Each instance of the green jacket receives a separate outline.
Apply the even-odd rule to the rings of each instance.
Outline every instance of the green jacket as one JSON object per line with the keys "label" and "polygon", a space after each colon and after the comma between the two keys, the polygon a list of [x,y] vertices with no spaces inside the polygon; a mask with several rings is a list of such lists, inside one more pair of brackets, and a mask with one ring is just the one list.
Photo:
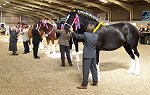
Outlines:
{"label": "green jacket", "polygon": [[58,42],[59,45],[69,46],[69,42],[71,34],[70,33],[66,33],[66,31],[64,30],[56,30],[56,32],[60,34],[60,36]]}

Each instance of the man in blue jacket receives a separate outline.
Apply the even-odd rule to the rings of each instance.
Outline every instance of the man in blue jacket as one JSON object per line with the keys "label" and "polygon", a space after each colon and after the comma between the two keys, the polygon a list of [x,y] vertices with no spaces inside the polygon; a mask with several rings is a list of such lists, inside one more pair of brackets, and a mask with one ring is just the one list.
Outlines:
{"label": "man in blue jacket", "polygon": [[[98,34],[93,33],[94,26],[93,24],[89,24],[87,28],[87,32],[84,32],[84,34],[78,34],[74,32],[72,32],[72,36],[78,39],[80,39],[84,40],[84,44],[83,55],[83,80],[81,86],[77,87],[79,89],[87,89],[88,82],[89,70],[91,70],[93,82],[93,86],[97,86],[98,81],[98,77],[96,63],[97,63],[96,60],[96,42],[98,38]],[[72,31],[72,29],[69,30]]]}

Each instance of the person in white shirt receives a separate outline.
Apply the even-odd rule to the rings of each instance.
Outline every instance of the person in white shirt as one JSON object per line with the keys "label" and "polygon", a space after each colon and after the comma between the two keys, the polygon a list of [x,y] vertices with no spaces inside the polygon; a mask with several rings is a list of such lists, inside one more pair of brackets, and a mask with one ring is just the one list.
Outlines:
{"label": "person in white shirt", "polygon": [[23,36],[22,37],[24,47],[24,51],[23,54],[25,54],[29,53],[29,43],[28,30],[28,26],[26,25],[23,26],[23,31],[19,33]]}

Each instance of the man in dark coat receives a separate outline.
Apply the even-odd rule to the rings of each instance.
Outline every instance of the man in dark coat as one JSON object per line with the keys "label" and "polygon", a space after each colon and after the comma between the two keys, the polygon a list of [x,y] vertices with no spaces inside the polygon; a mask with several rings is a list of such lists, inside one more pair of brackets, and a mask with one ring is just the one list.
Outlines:
{"label": "man in dark coat", "polygon": [[94,26],[93,24],[89,24],[87,28],[87,32],[84,32],[84,34],[77,34],[74,32],[72,32],[73,37],[77,38],[78,39],[84,40],[84,44],[83,55],[83,80],[81,86],[77,87],[79,89],[87,89],[88,82],[89,70],[91,70],[93,82],[93,86],[96,86],[98,82],[98,76],[96,64],[97,63],[96,58],[96,42],[98,38],[98,34],[93,33]]}
{"label": "man in dark coat", "polygon": [[32,38],[33,50],[33,54],[35,59],[41,59],[39,58],[41,57],[37,56],[38,52],[38,49],[40,41],[42,41],[42,39],[36,26],[35,25],[32,31]]}
{"label": "man in dark coat", "polygon": [[18,34],[16,31],[16,28],[14,27],[13,26],[10,32],[9,45],[9,51],[13,51],[13,54],[11,55],[19,55],[16,53],[17,49],[17,42],[18,38],[17,40]]}

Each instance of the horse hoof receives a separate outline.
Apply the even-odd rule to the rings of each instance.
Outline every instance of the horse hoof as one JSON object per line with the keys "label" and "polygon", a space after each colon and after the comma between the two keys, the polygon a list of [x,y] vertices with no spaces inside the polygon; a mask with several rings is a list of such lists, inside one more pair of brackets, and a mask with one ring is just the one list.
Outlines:
{"label": "horse hoof", "polygon": [[57,56],[57,54],[55,53],[51,53],[51,55]]}
{"label": "horse hoof", "polygon": [[129,70],[128,68],[127,73],[132,74],[134,74],[134,71],[130,69]]}
{"label": "horse hoof", "polygon": [[76,62],[80,63],[80,60],[77,59]]}
{"label": "horse hoof", "polygon": [[139,76],[140,74],[141,73],[136,71],[135,70],[134,75]]}
{"label": "horse hoof", "polygon": [[89,75],[89,76],[88,80],[91,81],[92,81],[92,75]]}
{"label": "horse hoof", "polygon": [[46,51],[45,50],[45,54],[47,54],[47,55],[51,53]]}

